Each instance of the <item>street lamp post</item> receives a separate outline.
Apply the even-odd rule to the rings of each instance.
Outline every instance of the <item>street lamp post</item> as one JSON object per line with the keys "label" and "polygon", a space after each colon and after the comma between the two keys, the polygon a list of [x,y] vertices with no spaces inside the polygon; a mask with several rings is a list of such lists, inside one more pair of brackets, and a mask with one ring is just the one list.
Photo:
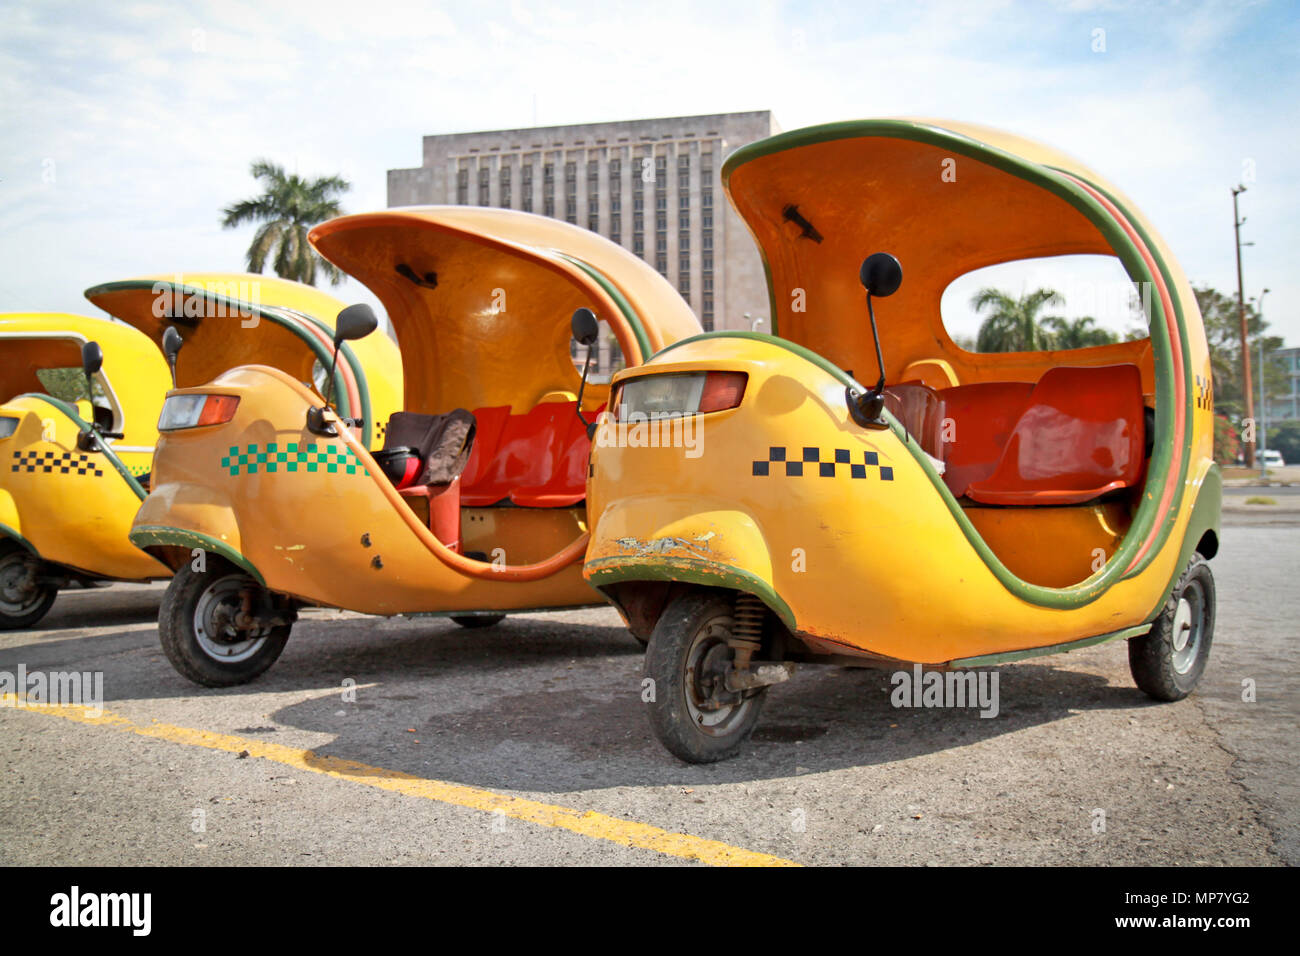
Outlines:
{"label": "street lamp post", "polygon": [[[1247,190],[1243,184],[1232,189],[1234,216],[1234,227],[1236,242],[1236,256],[1238,287],[1238,300],[1243,379],[1242,387],[1245,409],[1245,419],[1254,425],[1253,390],[1251,376],[1251,366],[1248,349],[1248,337],[1243,286],[1240,229],[1245,220],[1238,215],[1238,195]],[[1244,443],[1243,452],[1246,467],[1253,467],[1255,455],[1256,442],[1252,435],[1252,440]]]}
{"label": "street lamp post", "polygon": [[1263,300],[1270,290],[1266,287],[1261,293],[1258,302],[1257,311],[1261,321],[1261,332],[1259,346],[1260,413],[1261,421],[1261,427],[1258,433],[1261,443],[1259,447],[1260,469],[1260,477],[1265,479],[1267,472],[1266,464],[1264,460],[1267,449],[1267,401],[1265,391],[1265,352],[1264,337],[1262,333],[1263,319]]}

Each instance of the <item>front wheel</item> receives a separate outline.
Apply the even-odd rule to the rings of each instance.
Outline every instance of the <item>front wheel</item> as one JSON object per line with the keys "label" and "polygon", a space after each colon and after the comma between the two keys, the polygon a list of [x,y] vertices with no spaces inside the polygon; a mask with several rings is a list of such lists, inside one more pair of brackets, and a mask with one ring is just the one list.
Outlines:
{"label": "front wheel", "polygon": [[206,571],[195,571],[187,564],[176,573],[165,593],[159,613],[159,635],[164,652],[177,672],[195,683],[209,687],[227,687],[249,682],[267,670],[279,657],[289,637],[292,623],[277,623],[288,619],[287,612],[270,610],[267,592],[249,575],[227,563],[210,558]]}
{"label": "front wheel", "polygon": [[1174,587],[1164,608],[1146,635],[1128,640],[1131,673],[1138,687],[1149,696],[1162,701],[1175,701],[1184,698],[1195,689],[1205,669],[1212,643],[1216,606],[1214,575],[1198,552]]}
{"label": "front wheel", "polygon": [[54,602],[58,590],[56,585],[42,579],[42,562],[36,555],[12,540],[0,541],[0,630],[12,630],[30,627],[44,617]]}
{"label": "front wheel", "polygon": [[737,692],[727,691],[724,681],[727,671],[731,668],[736,654],[729,643],[735,624],[732,599],[724,593],[702,591],[685,593],[671,602],[658,621],[649,640],[645,661],[645,673],[652,681],[653,696],[649,703],[650,724],[657,738],[672,754],[689,763],[711,763],[734,756],[749,738],[758,720],[766,688]]}

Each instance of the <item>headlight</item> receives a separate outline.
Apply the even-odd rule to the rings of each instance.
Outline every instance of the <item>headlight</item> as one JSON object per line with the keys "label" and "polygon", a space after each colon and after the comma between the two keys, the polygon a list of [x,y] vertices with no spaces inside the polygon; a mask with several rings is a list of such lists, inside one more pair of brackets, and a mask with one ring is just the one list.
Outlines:
{"label": "headlight", "polygon": [[20,419],[3,415],[0,419],[0,439],[8,438],[14,434],[19,423]]}
{"label": "headlight", "polygon": [[158,430],[162,432],[225,423],[232,419],[239,401],[237,396],[205,394],[184,394],[166,398],[158,421]]}
{"label": "headlight", "polygon": [[747,372],[694,372],[690,373],[670,373],[641,375],[621,383],[615,402],[615,416],[617,421],[628,421],[634,418],[672,418],[736,408],[742,402],[747,382]]}

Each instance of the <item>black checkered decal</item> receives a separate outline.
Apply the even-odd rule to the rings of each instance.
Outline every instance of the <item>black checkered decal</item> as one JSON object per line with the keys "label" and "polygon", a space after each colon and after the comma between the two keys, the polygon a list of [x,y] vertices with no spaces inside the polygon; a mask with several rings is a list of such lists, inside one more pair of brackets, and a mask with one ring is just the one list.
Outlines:
{"label": "black checkered decal", "polygon": [[893,467],[880,465],[878,453],[874,451],[863,451],[861,464],[853,462],[850,450],[844,449],[824,450],[817,447],[805,447],[789,450],[780,446],[769,447],[768,459],[753,461],[752,472],[753,476],[765,476],[783,473],[787,476],[801,476],[805,475],[834,478],[846,472],[838,472],[839,466],[846,466],[848,476],[853,479],[864,479],[868,477],[868,468],[876,469],[881,481],[893,481]]}
{"label": "black checkered decal", "polygon": [[101,478],[104,473],[101,469],[97,460],[86,454],[66,452],[56,453],[51,451],[41,452],[35,451],[23,452],[13,451],[14,463],[11,468],[12,472],[32,472],[89,475]]}

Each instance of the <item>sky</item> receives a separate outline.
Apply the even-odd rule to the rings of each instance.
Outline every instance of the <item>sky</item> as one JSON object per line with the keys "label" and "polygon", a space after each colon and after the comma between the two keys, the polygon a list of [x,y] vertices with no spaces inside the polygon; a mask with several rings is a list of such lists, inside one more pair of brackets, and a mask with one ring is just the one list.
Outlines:
{"label": "sky", "polygon": [[[1299,135],[1300,4],[1277,2],[966,2],[954,3],[604,2],[342,3],[314,0],[113,3],[6,0],[0,18],[0,311],[95,312],[80,292],[102,281],[180,270],[240,270],[254,227],[222,230],[221,207],[258,193],[247,168],[261,156],[306,176],[341,174],[354,185],[342,202],[349,213],[384,208],[387,169],[419,165],[423,134],[768,109],[784,129],[854,118],[893,116],[945,117],[999,127],[1057,146],[1105,176],[1136,202],[1166,240],[1192,282],[1236,293],[1231,188],[1241,182],[1246,297],[1270,289],[1263,310],[1273,332],[1300,346],[1300,271],[1294,265],[1300,219]],[[375,300],[353,281],[334,291],[344,300]],[[1028,286],[1034,275],[1007,277]]]}

